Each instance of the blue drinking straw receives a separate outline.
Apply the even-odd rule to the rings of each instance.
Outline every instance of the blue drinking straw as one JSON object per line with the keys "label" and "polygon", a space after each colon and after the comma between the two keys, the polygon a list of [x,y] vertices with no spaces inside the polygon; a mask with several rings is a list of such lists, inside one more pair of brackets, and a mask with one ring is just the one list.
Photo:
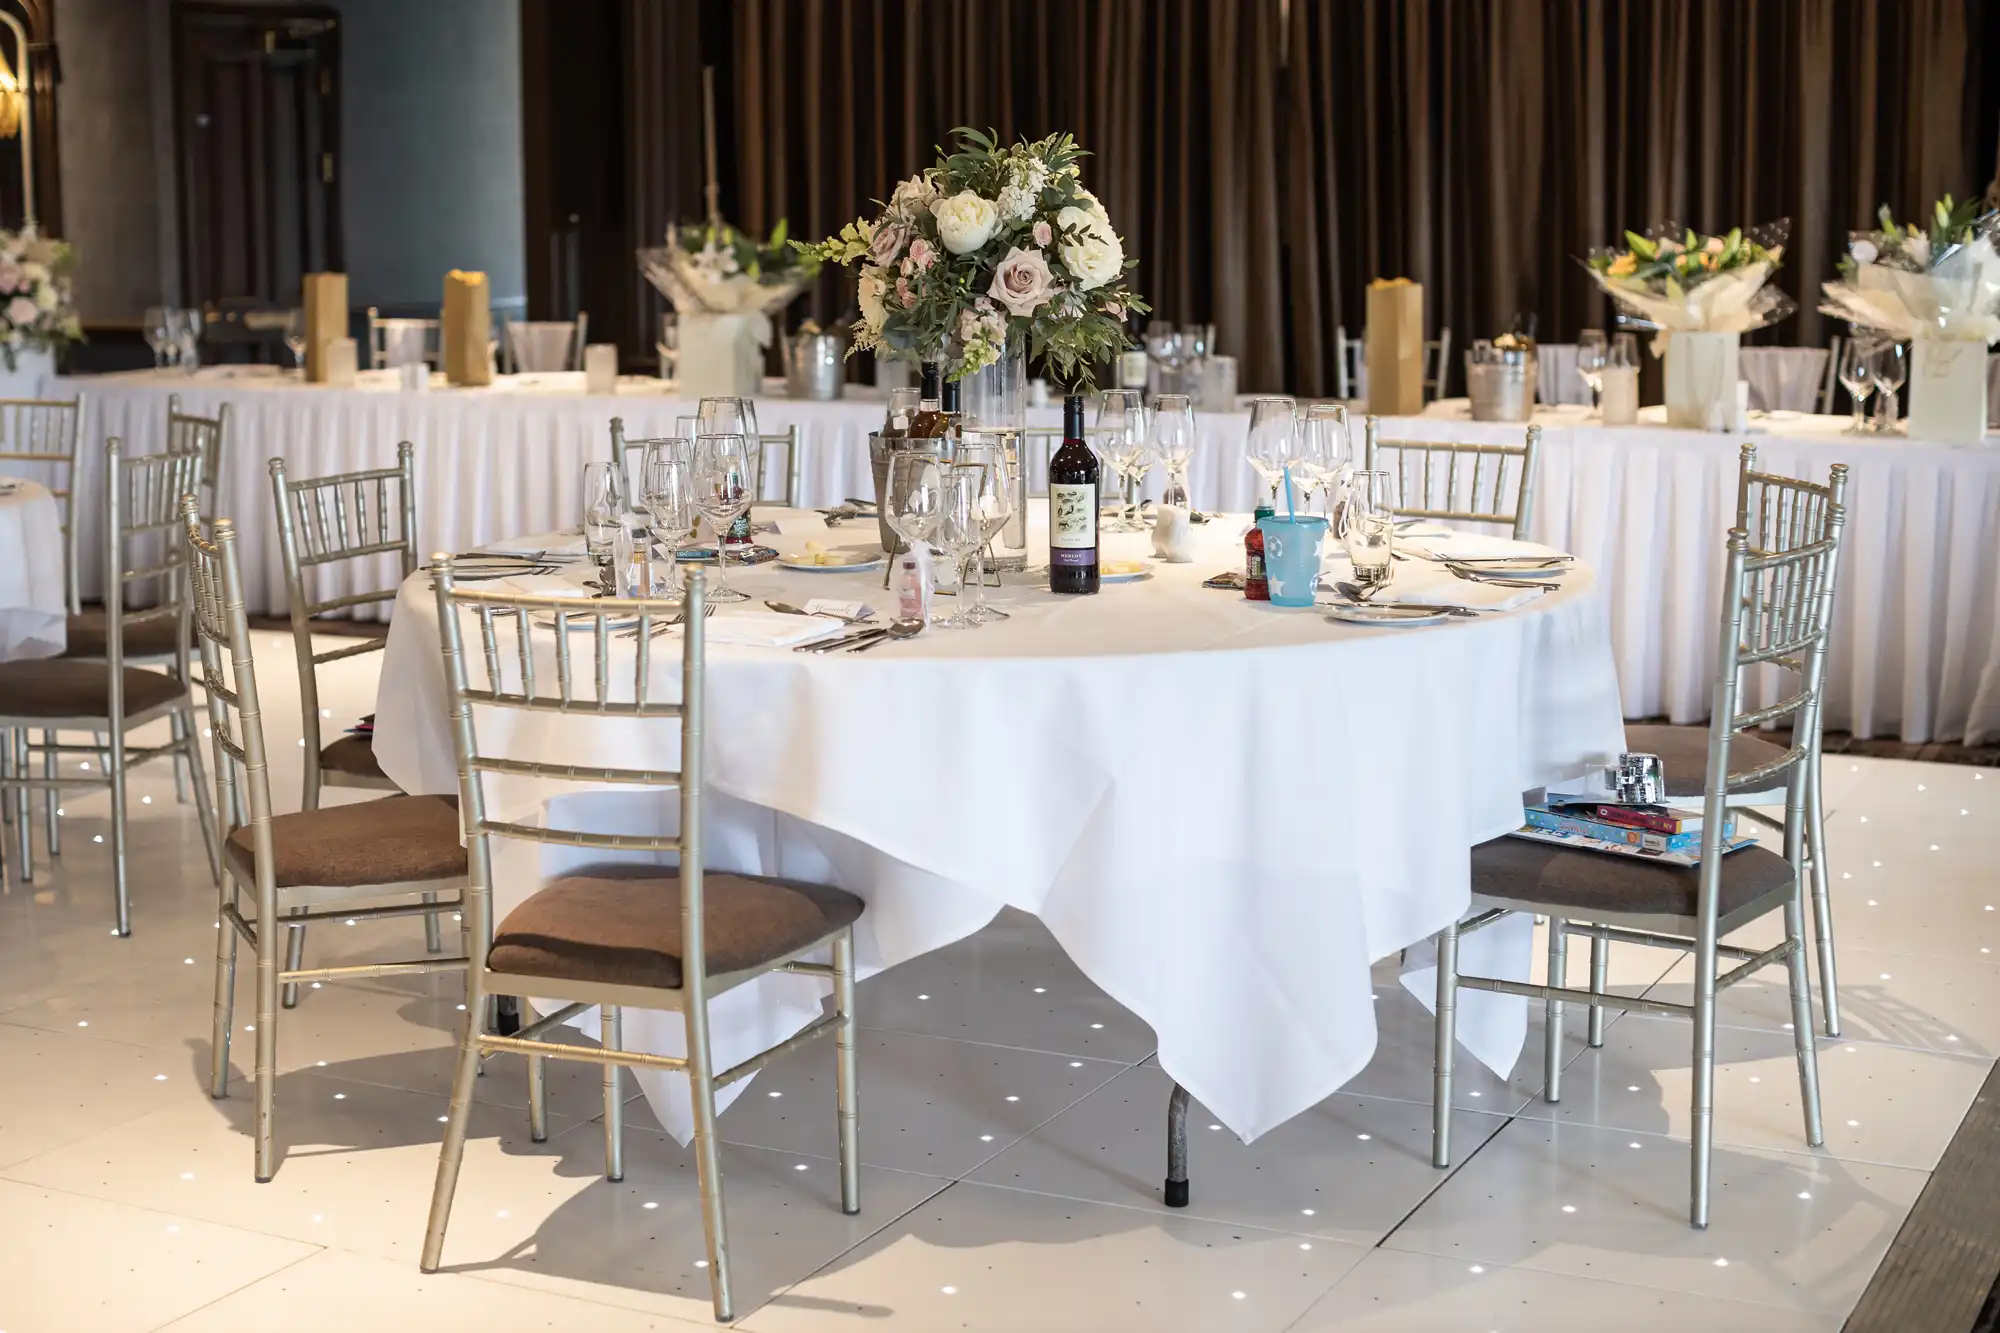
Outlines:
{"label": "blue drinking straw", "polygon": [[1283,470],[1283,476],[1288,512],[1288,520],[1296,522],[1296,517],[1292,481],[1288,463]]}

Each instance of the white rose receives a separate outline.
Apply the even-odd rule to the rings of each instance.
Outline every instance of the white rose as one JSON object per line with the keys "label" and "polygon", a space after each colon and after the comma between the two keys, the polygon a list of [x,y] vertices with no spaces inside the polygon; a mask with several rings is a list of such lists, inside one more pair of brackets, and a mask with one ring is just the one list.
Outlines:
{"label": "white rose", "polygon": [[1051,298],[1055,289],[1054,278],[1041,251],[1014,247],[996,268],[988,294],[1015,316],[1030,316]]}
{"label": "white rose", "polygon": [[1124,262],[1122,245],[1106,221],[1081,208],[1070,206],[1061,210],[1057,218],[1058,230],[1074,235],[1075,239],[1062,241],[1059,252],[1064,264],[1075,278],[1080,290],[1091,290],[1115,279],[1122,273]]}
{"label": "white rose", "polygon": [[59,302],[57,293],[53,283],[46,283],[36,289],[33,299],[40,310],[46,312],[55,310]]}
{"label": "white rose", "polygon": [[42,263],[31,260],[27,260],[20,265],[22,281],[26,284],[37,284],[46,282],[50,276],[48,268]]}
{"label": "white rose", "polygon": [[998,225],[998,211],[994,203],[969,190],[931,204],[931,210],[945,247],[955,255],[971,254],[987,243]]}
{"label": "white rose", "polygon": [[865,323],[870,330],[879,332],[886,318],[885,298],[887,283],[878,271],[870,268],[863,268],[860,273],[858,281],[858,303]]}

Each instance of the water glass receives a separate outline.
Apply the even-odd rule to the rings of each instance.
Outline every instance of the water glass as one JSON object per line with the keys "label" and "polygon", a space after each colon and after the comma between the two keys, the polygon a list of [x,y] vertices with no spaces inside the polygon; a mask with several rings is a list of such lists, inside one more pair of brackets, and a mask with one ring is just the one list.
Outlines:
{"label": "water glass", "polygon": [[699,514],[708,522],[716,537],[716,575],[707,592],[710,601],[746,601],[746,595],[727,586],[725,539],[735,520],[749,509],[754,497],[754,467],[749,436],[738,433],[700,435],[695,445],[694,490]]}
{"label": "water glass", "polygon": [[1161,394],[1155,398],[1152,411],[1151,452],[1167,469],[1168,480],[1162,503],[1192,509],[1188,484],[1188,475],[1197,440],[1194,410],[1191,396],[1183,394]]}
{"label": "water glass", "polygon": [[1353,582],[1364,590],[1389,583],[1392,569],[1395,513],[1391,500],[1394,477],[1389,471],[1363,470],[1353,473],[1345,498],[1340,535],[1353,567]]}

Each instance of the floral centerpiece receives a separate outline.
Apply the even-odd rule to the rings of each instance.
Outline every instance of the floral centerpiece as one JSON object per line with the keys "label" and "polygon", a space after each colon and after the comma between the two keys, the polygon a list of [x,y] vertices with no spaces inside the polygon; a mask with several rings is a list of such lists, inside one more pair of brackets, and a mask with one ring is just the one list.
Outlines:
{"label": "floral centerpiece", "polygon": [[1126,348],[1125,317],[1150,309],[1128,287],[1125,276],[1134,266],[1100,201],[1082,185],[1078,160],[1085,155],[1068,133],[1002,148],[992,135],[965,128],[956,131],[957,151],[940,155],[936,165],[899,184],[878,217],[848,223],[836,237],[798,248],[816,259],[860,266],[858,285],[862,321],[849,353],[869,347],[909,360],[938,361],[952,380],[974,374],[1009,356],[1043,357],[1061,383],[1094,386],[1094,366]]}
{"label": "floral centerpiece", "polygon": [[72,299],[70,276],[74,258],[72,247],[58,239],[41,237],[32,227],[16,232],[0,231],[0,356],[9,372],[18,370],[22,352],[41,351],[50,355],[83,337]]}
{"label": "floral centerpiece", "polygon": [[1768,283],[1782,259],[1789,222],[1782,220],[1746,232],[1740,227],[1721,235],[1705,235],[1669,224],[1655,226],[1643,234],[1627,231],[1625,248],[1597,250],[1584,261],[1595,280],[1617,305],[1625,322],[1660,331],[1653,348],[1665,357],[1665,399],[1669,424],[1713,431],[1742,429],[1738,398],[1740,336],[1789,315],[1796,307],[1789,297]]}
{"label": "floral centerpiece", "polygon": [[674,306],[678,319],[675,375],[685,392],[694,395],[748,396],[759,391],[765,354],[774,337],[771,316],[797,297],[817,275],[819,259],[788,243],[788,224],[781,218],[767,239],[759,240],[716,217],[707,222],[670,227],[665,245],[641,250],[638,257],[645,276]]}
{"label": "floral centerpiece", "polygon": [[1596,250],[1584,261],[1588,270],[1633,324],[1662,331],[1745,332],[1772,323],[1796,310],[1795,304],[1784,293],[1767,285],[1782,258],[1789,221],[1783,220],[1747,232],[1738,227],[1723,235],[1704,235],[1666,223],[1643,233],[1625,232],[1625,248]]}
{"label": "floral centerpiece", "polygon": [[1972,202],[1958,203],[1949,194],[1933,206],[1927,225],[1897,224],[1886,204],[1879,211],[1880,228],[1850,234],[1848,252],[1839,264],[1842,279],[1824,284],[1821,312],[1849,321],[1857,337],[1911,342],[1909,431],[1912,436],[1969,443],[1981,439],[1987,415],[1986,347],[2000,338],[2000,213],[1979,214]]}

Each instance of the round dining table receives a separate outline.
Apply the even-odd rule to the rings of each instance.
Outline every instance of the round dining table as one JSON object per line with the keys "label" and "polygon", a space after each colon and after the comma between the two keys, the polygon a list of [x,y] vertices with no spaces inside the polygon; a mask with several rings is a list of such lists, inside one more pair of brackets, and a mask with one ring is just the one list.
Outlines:
{"label": "round dining table", "polygon": [[0,477],[0,661],[55,657],[65,651],[67,614],[64,535],[58,503],[50,490],[33,481]]}
{"label": "round dining table", "polygon": [[[1428,937],[1469,908],[1469,848],[1521,825],[1523,792],[1602,764],[1624,747],[1602,587],[1581,563],[1522,605],[1414,626],[1355,626],[1203,584],[1244,562],[1241,516],[1198,526],[1187,563],[1150,560],[1147,534],[1105,535],[1104,558],[1145,562],[1139,576],[1084,597],[1049,593],[1045,572],[1009,576],[987,596],[1008,617],[973,629],[938,628],[864,652],[803,652],[759,640],[780,617],[765,606],[824,597],[890,607],[879,567],[812,572],[769,563],[724,571],[751,600],[722,605],[708,622],[705,842],[711,867],[837,884],[868,902],[855,934],[862,977],[975,933],[1009,905],[1037,915],[1085,975],[1155,1029],[1160,1064],[1246,1142],[1332,1094],[1367,1064],[1376,1045],[1370,965]],[[400,588],[376,701],[375,752],[386,773],[409,793],[457,792],[435,593],[421,570]],[[679,725],[483,707],[474,713],[482,752],[568,764],[678,768]],[[490,817],[611,831],[673,833],[679,808],[672,791],[599,790],[495,774],[487,789]],[[721,995],[711,1006],[711,1036],[723,1067],[788,1036],[820,1014],[824,982],[781,973]],[[1512,996],[1462,995],[1459,1036],[1475,1058],[1508,1070],[1525,1042],[1526,1003]],[[495,920],[556,875],[605,853],[504,841],[495,844]],[[758,509],[778,552],[875,547],[874,522],[831,527],[815,512]],[[1527,980],[1532,923],[1467,938],[1490,973]],[[685,1140],[691,1129],[684,1075],[640,1070],[636,1076],[663,1124]],[[628,1013],[625,1041],[666,1054],[683,1053],[678,1015]],[[678,698],[678,633],[652,646],[655,695]],[[541,679],[553,679],[554,630],[534,635]],[[1046,550],[1045,515],[1033,514],[1030,550]],[[554,551],[561,534],[505,544]],[[1466,583],[1466,600],[1496,591]]]}

